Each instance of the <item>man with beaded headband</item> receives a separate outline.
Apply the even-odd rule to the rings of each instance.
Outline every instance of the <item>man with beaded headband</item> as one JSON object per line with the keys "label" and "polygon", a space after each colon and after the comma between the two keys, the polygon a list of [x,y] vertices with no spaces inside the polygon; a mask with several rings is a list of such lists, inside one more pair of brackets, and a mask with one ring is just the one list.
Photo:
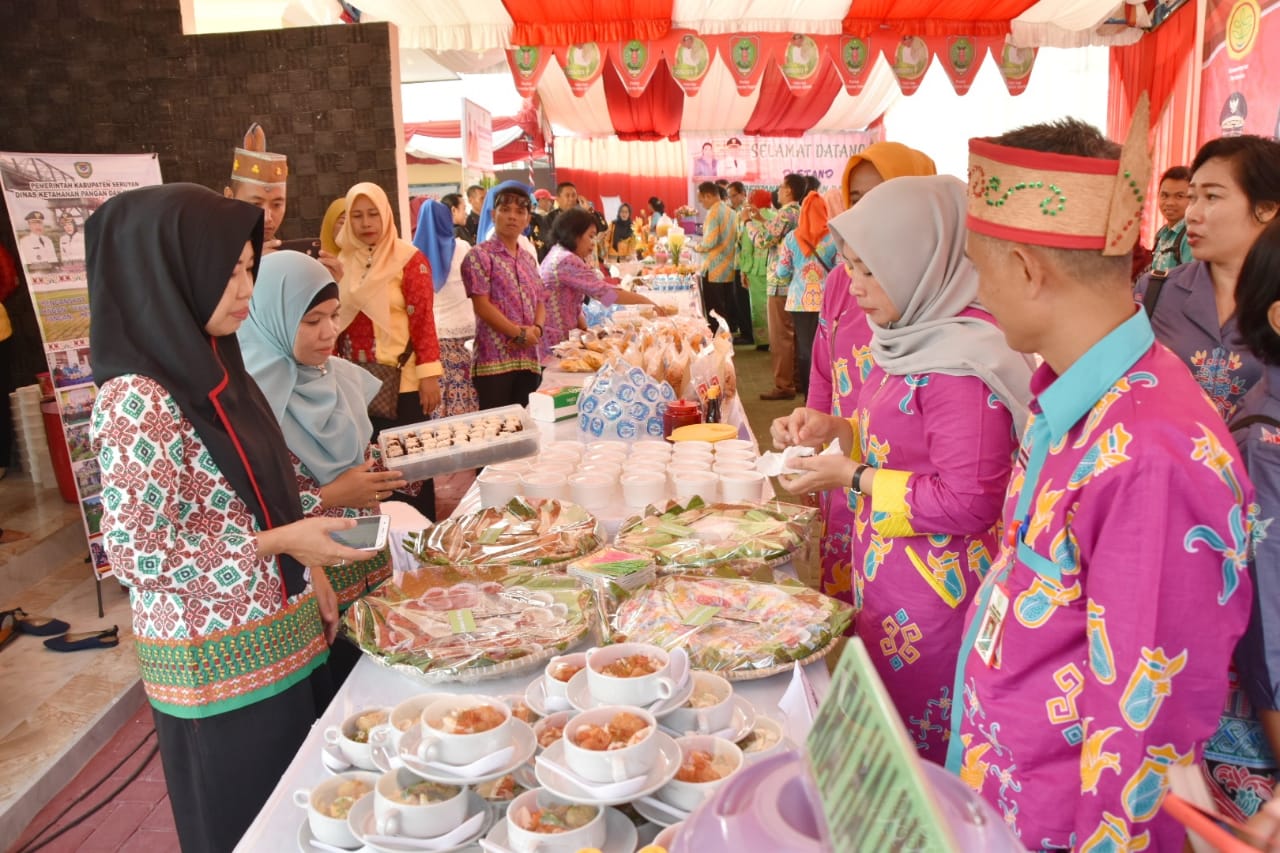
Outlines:
{"label": "man with beaded headband", "polygon": [[968,254],[980,273],[979,299],[995,318],[1013,348],[1045,359],[1031,380],[1034,400],[1006,497],[1003,544],[968,612],[956,675],[948,767],[995,806],[1029,849],[1180,850],[1184,831],[1160,810],[1170,766],[1194,762],[1216,725],[1226,692],[1229,660],[1249,616],[1252,588],[1246,569],[1253,493],[1229,433],[1182,363],[1156,341],[1146,316],[1130,296],[1129,269],[1148,177],[1146,102],[1143,98],[1124,149],[1076,119],[1021,128],[999,138],[971,140]]}

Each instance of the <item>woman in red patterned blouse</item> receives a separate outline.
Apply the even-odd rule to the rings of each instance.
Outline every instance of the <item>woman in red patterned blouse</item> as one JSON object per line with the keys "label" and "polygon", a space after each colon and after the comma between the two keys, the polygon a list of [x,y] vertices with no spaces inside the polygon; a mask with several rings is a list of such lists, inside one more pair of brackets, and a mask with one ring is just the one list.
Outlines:
{"label": "woman in red patterned blouse", "polygon": [[[433,311],[434,289],[429,262],[416,247],[398,237],[387,195],[379,186],[368,182],[354,185],[347,193],[347,217],[337,238],[345,276],[340,283],[339,352],[358,363],[400,364],[403,359],[397,416],[392,419],[371,417],[374,432],[426,420],[438,408],[441,398],[439,379],[442,369]],[[428,518],[435,520],[434,491],[429,480],[415,497],[401,493],[401,497]]]}

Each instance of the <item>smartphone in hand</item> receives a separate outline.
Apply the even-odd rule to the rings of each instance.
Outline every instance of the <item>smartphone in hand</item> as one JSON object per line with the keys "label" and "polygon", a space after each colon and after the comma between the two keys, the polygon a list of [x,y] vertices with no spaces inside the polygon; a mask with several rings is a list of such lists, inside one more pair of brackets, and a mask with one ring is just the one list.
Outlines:
{"label": "smartphone in hand", "polygon": [[340,544],[359,550],[375,551],[380,550],[385,546],[389,530],[390,517],[386,515],[377,515],[358,518],[355,527],[331,532],[330,537]]}
{"label": "smartphone in hand", "polygon": [[319,238],[303,238],[283,241],[277,250],[298,251],[309,255],[314,258],[318,258],[321,248],[321,244]]}

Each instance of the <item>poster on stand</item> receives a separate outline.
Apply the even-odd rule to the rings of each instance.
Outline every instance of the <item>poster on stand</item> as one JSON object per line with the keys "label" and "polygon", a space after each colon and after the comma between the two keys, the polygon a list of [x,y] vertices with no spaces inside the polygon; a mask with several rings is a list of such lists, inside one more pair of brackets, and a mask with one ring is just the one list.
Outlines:
{"label": "poster on stand", "polygon": [[1199,145],[1221,136],[1249,134],[1271,137],[1280,136],[1280,89],[1275,85],[1276,75],[1280,73],[1280,0],[1209,0],[1205,20],[1204,60],[1200,88],[1200,110]]}
{"label": "poster on stand", "polygon": [[463,113],[463,167],[465,171],[485,174],[494,172],[492,125],[492,118],[490,112],[477,104],[467,99],[462,100]]}
{"label": "poster on stand", "polygon": [[84,235],[85,222],[108,198],[130,189],[162,183],[156,154],[103,155],[74,154],[0,153],[0,182],[39,326],[59,413],[94,569],[100,577],[111,573],[101,541],[101,480],[97,460],[88,441],[88,426],[96,391],[90,366],[89,317]]}

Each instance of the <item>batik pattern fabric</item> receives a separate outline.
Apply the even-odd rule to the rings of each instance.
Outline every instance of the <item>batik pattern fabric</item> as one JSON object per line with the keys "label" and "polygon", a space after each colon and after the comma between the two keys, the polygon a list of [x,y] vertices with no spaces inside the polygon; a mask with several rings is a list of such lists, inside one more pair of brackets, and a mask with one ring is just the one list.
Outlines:
{"label": "batik pattern fabric", "polygon": [[1153,247],[1151,269],[1157,272],[1168,272],[1177,267],[1194,261],[1186,235],[1186,223],[1184,218],[1172,226],[1166,225],[1160,228],[1156,235]]}
{"label": "batik pattern fabric", "polygon": [[[533,256],[519,249],[513,252],[508,249],[495,237],[476,245],[467,255],[462,265],[462,276],[468,297],[484,296],[515,325],[531,326],[536,323],[537,308],[545,296],[537,265]],[[477,316],[476,332],[474,341],[475,353],[472,369],[472,376],[494,375],[520,370],[540,373],[537,343],[518,345]]]}
{"label": "batik pattern fabric", "polygon": [[834,241],[829,233],[823,236],[812,254],[805,254],[793,229],[784,239],[778,254],[776,274],[777,280],[787,282],[785,310],[796,312],[821,312],[823,292],[827,276],[838,258]]}
{"label": "batik pattern fabric", "polygon": [[[324,572],[337,597],[340,611],[344,611],[363,595],[373,591],[392,577],[392,564],[389,544],[365,560],[324,567]],[[291,453],[291,457],[304,515],[308,517],[352,518],[356,519],[377,514],[376,510],[324,505],[320,492],[321,486],[301,460]],[[386,470],[378,457],[371,470]]]}
{"label": "batik pattern fabric", "polygon": [[102,472],[104,546],[116,576],[129,591],[141,678],[152,705],[165,713],[182,718],[202,718],[241,708],[283,692],[326,661],[328,652],[317,604],[310,589],[287,600],[276,561],[259,557],[256,540],[257,521],[218,468],[197,432],[165,389],[151,378],[126,374],[104,383],[95,401],[90,430]]}
{"label": "batik pattern fabric", "polygon": [[786,236],[797,227],[801,206],[794,202],[781,207],[771,218],[759,223],[760,227],[752,231],[752,237],[756,251],[766,255],[767,296],[786,296],[789,282],[779,278],[777,274],[778,261],[782,243]]}
{"label": "batik pattern fabric", "polygon": [[[1179,356],[1224,419],[1230,420],[1243,397],[1262,376],[1262,365],[1245,346],[1234,317],[1219,325],[1213,285],[1208,264],[1198,261],[1177,268],[1169,273],[1161,291],[1151,323],[1158,340]],[[1140,281],[1137,293],[1140,302],[1150,281],[1149,275]]]}
{"label": "batik pattern fabric", "polygon": [[1002,548],[969,610],[956,673],[956,703],[947,766],[996,808],[1028,849],[1179,851],[1185,834],[1181,825],[1160,810],[1170,766],[1195,762],[1215,729],[1226,695],[1230,659],[1248,619],[1253,588],[1246,570],[1254,495],[1227,429],[1178,359],[1156,342],[1144,311],[1140,310],[1086,352],[1061,377],[1045,364],[1032,376],[1033,405],[1005,502]]}
{"label": "batik pattern fabric", "polygon": [[437,414],[442,418],[479,411],[478,397],[471,379],[472,353],[466,348],[467,338],[442,338],[439,343],[440,349],[440,357],[444,370],[440,381],[441,395],[441,406]]}
{"label": "batik pattern fabric", "polygon": [[544,361],[553,357],[553,347],[568,339],[570,330],[578,328],[579,316],[586,298],[596,299],[608,307],[617,303],[619,290],[605,281],[598,268],[574,253],[557,244],[552,247],[540,267],[540,271],[546,307],[544,328],[540,337],[539,350]]}
{"label": "batik pattern fabric", "polygon": [[[864,314],[849,292],[850,279],[844,264],[838,264],[828,276],[813,349],[807,406],[840,417],[851,417],[854,411],[858,394],[872,368],[871,329]],[[824,593],[852,604],[852,567],[861,555],[854,550],[853,527],[855,500],[848,488],[828,490],[821,494],[823,531],[820,543],[821,588]]]}
{"label": "batik pattern fabric", "polygon": [[1232,422],[1241,426],[1231,430],[1255,490],[1259,513],[1255,522],[1250,573],[1254,584],[1255,604],[1246,634],[1237,646],[1230,691],[1217,731],[1205,747],[1204,772],[1220,813],[1245,821],[1272,797],[1280,770],[1257,716],[1257,709],[1280,710],[1280,694],[1273,685],[1280,684],[1280,592],[1280,532],[1271,527],[1280,512],[1280,367],[1267,365],[1261,380],[1245,395]]}
{"label": "batik pattern fabric", "polygon": [[939,374],[889,375],[873,363],[852,413],[860,458],[877,469],[871,496],[853,495],[853,600],[858,613],[854,632],[862,639],[921,757],[939,764],[945,762],[954,694],[955,653],[961,639],[966,608],[998,549],[1000,513],[1016,446],[1010,413],[978,377]]}

